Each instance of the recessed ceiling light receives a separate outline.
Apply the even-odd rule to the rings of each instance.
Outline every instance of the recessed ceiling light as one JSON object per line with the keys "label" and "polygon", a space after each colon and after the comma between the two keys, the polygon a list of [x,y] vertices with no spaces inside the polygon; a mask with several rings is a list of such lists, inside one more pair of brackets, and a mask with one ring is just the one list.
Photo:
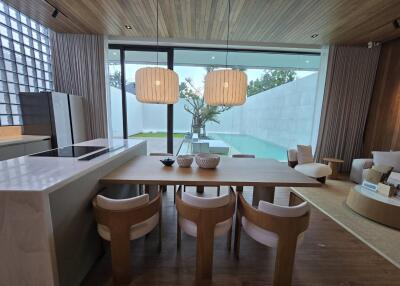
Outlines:
{"label": "recessed ceiling light", "polygon": [[305,60],[305,63],[309,64],[311,62],[309,60]]}
{"label": "recessed ceiling light", "polygon": [[311,38],[315,38],[319,36],[319,34],[315,34],[311,35]]}
{"label": "recessed ceiling light", "polygon": [[125,25],[125,28],[128,29],[132,29],[132,26],[128,25]]}
{"label": "recessed ceiling light", "polygon": [[215,56],[212,56],[211,59],[214,60],[215,58]]}
{"label": "recessed ceiling light", "polygon": [[115,56],[117,55],[117,52],[114,51],[112,54]]}

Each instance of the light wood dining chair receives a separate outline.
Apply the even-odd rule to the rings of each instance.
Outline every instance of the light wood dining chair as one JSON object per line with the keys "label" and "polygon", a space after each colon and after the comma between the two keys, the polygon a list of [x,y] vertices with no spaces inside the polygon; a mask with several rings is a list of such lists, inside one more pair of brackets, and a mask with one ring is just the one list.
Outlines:
{"label": "light wood dining chair", "polygon": [[236,197],[232,187],[228,194],[223,196],[210,198],[199,197],[188,193],[182,192],[180,186],[176,195],[176,206],[178,213],[178,222],[177,241],[178,249],[180,248],[181,230],[189,235],[197,238],[196,280],[208,280],[212,279],[213,250],[214,238],[228,233],[227,242],[228,249],[230,250],[232,225],[232,218],[235,211]]}
{"label": "light wood dining chair", "polygon": [[292,275],[296,250],[297,247],[302,241],[309,224],[310,212],[308,203],[304,201],[293,193],[290,193],[289,207],[275,205],[261,200],[257,209],[253,207],[245,201],[243,195],[239,192],[237,195],[237,206],[235,236],[234,247],[235,256],[239,258],[241,227],[251,237],[258,242],[269,247],[278,249],[275,260],[275,269],[273,286],[287,286],[291,285]]}
{"label": "light wood dining chair", "polygon": [[162,205],[159,191],[156,196],[149,202],[149,194],[142,195],[126,199],[115,200],[107,198],[101,195],[97,195],[92,201],[96,220],[98,224],[97,229],[100,236],[105,240],[110,241],[111,248],[112,268],[114,283],[118,285],[127,283],[131,280],[130,269],[130,241],[144,236],[149,233],[158,225],[159,227],[159,240],[158,249],[161,250],[161,219],[162,215],[161,210]]}
{"label": "light wood dining chair", "polygon": [[[260,200],[262,200],[273,203],[274,199],[275,189],[275,187],[257,186],[253,187],[252,186],[253,191],[252,204],[253,206],[257,206]],[[255,155],[251,154],[234,154],[233,153],[232,158],[256,158]],[[238,191],[243,191],[243,187],[238,186],[236,189]]]}

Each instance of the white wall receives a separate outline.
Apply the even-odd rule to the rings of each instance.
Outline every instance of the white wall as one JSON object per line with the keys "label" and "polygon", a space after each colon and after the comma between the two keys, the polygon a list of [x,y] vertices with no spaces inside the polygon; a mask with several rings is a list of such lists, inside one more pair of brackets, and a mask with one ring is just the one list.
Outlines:
{"label": "white wall", "polygon": [[[318,72],[308,76],[249,97],[243,106],[235,107],[221,114],[218,119],[222,124],[207,123],[206,129],[207,133],[217,132],[247,134],[276,144],[285,147],[292,147],[298,144],[313,144],[313,135],[317,134],[314,114],[320,114],[320,106],[315,106],[317,99],[317,86]],[[130,135],[141,132],[166,132],[167,105],[149,104],[143,104],[136,101],[135,95],[127,93],[128,117],[128,131]],[[180,100],[174,107],[174,132],[190,132],[192,116],[184,110],[185,100]],[[120,109],[114,108],[119,102],[111,105],[112,118],[119,116]],[[115,135],[123,126],[117,126],[118,118],[112,121]],[[111,98],[119,98],[113,94],[121,94],[118,89],[111,87]]]}
{"label": "white wall", "polygon": [[250,97],[241,108],[241,114],[240,133],[250,135],[288,148],[296,146],[298,144],[311,144],[312,140],[312,132],[314,117],[314,108],[316,95],[317,73],[311,75],[260,93]]}

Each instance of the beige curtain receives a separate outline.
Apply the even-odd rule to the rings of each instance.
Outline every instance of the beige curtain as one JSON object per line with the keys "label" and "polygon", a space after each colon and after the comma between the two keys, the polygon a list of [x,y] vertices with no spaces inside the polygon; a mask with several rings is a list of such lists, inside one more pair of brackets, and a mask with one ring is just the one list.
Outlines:
{"label": "beige curtain", "polygon": [[376,47],[369,49],[365,47],[333,46],[330,50],[329,54],[327,76],[325,86],[324,100],[322,108],[320,125],[317,145],[315,157],[320,163],[324,157],[333,157],[342,159],[346,162],[342,165],[342,171],[350,171],[352,160],[361,156],[363,135],[373,88],[380,52],[380,47]]}
{"label": "beige curtain", "polygon": [[53,75],[53,82],[55,91],[79,95],[84,97],[84,106],[87,132],[89,139],[102,138],[107,137],[105,72],[104,55],[104,36],[100,35],[72,34],[52,33],[51,38]]}

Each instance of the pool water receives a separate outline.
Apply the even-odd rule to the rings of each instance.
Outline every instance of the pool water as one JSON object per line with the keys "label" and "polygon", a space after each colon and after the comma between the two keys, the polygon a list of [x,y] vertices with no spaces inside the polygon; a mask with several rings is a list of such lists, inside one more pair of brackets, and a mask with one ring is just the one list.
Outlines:
{"label": "pool water", "polygon": [[249,135],[231,134],[214,133],[209,135],[215,139],[222,140],[233,148],[240,153],[247,154],[254,154],[258,158],[270,158],[283,161],[287,161],[287,150],[286,148],[270,142],[265,141]]}

